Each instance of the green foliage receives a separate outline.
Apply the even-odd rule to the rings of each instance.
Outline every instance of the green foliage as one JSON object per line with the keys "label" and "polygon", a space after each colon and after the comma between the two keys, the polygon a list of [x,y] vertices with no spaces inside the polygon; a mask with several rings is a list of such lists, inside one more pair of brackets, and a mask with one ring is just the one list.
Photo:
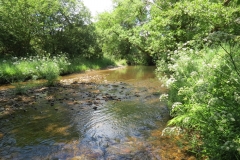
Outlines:
{"label": "green foliage", "polygon": [[80,2],[76,0],[49,0],[45,1],[41,0],[37,1],[33,0],[20,0],[16,1],[10,0],[11,1],[0,0],[1,7],[0,8],[0,25],[1,23],[0,32],[0,54],[16,56],[24,56],[28,53],[35,54],[40,54],[45,51],[52,54],[58,54],[62,52],[67,53],[70,55],[76,55],[80,54],[89,57],[93,56],[97,53],[100,54],[96,39],[96,35],[94,31],[94,27],[90,20],[91,16],[86,7]]}
{"label": "green foliage", "polygon": [[[240,77],[240,64],[238,60],[240,58],[239,45],[225,44],[220,43],[220,46],[207,48],[200,50],[194,50],[187,47],[184,47],[178,50],[178,54],[171,57],[172,63],[168,64],[168,68],[172,73],[170,77],[165,76],[165,83],[169,90],[168,100],[171,107],[171,114],[173,118],[168,124],[180,126],[188,130],[194,130],[194,134],[200,134],[201,138],[198,144],[202,141],[201,148],[201,155],[205,155],[212,159],[236,159],[240,158],[240,130],[239,126],[240,122],[239,94],[238,89],[240,85],[239,81]],[[198,153],[193,148],[193,152]]]}
{"label": "green foliage", "polygon": [[149,50],[151,50],[153,55],[157,60],[161,59],[164,61],[172,61],[168,59],[169,51],[173,51],[177,49],[179,44],[183,44],[189,41],[193,40],[197,42],[195,47],[202,47],[202,39],[206,37],[210,33],[212,33],[216,31],[220,31],[235,34],[240,31],[235,26],[238,24],[234,21],[239,17],[239,7],[225,7],[220,3],[210,1],[206,0],[199,0],[191,1],[185,0],[183,1],[170,2],[162,1],[155,1],[151,8],[151,20],[146,28],[150,34],[147,44],[149,44]]}
{"label": "green foliage", "polygon": [[147,20],[147,6],[143,1],[139,0],[129,1],[131,0],[123,0],[119,1],[115,1],[115,8],[112,13],[105,12],[99,16],[97,24],[96,22],[97,30],[98,34],[102,36],[99,37],[102,48],[102,51],[106,54],[115,56],[117,58],[123,59],[127,59],[129,64],[146,64],[151,63],[151,59],[150,54],[145,48],[144,44],[145,40],[144,33],[142,33],[142,26]]}
{"label": "green foliage", "polygon": [[[149,45],[154,52],[154,56],[157,56],[157,72],[166,86],[169,90],[168,94],[164,94],[159,99],[167,101],[170,108],[170,113],[173,119],[169,121],[169,126],[177,126],[186,129],[186,133],[192,142],[192,147],[191,151],[201,158],[218,159],[240,159],[240,143],[239,139],[240,131],[239,124],[240,112],[238,96],[238,92],[240,75],[240,64],[238,60],[240,55],[239,48],[239,25],[238,18],[240,14],[238,5],[233,1],[227,6],[222,2],[218,2],[205,0],[185,1],[168,2],[164,1],[155,1],[155,5],[151,7],[152,19],[149,24],[150,32]],[[160,57],[155,52],[161,53]],[[198,138],[192,135],[198,135]]]}
{"label": "green foliage", "polygon": [[153,1],[137,0],[132,1],[128,0],[118,0],[113,2],[115,7],[111,13],[107,12],[100,14],[97,24],[97,31],[101,36],[99,41],[102,45],[102,51],[107,54],[115,55],[116,57],[125,58],[132,63],[146,63],[155,62],[161,59],[164,63],[172,60],[168,59],[169,53],[177,49],[177,44],[182,44],[194,40],[198,45],[199,41],[201,45],[195,46],[200,48],[204,46],[201,40],[211,33],[218,31],[224,32],[235,35],[239,34],[239,22],[238,20],[240,15],[239,8],[235,1],[231,2],[229,6],[226,7],[223,3],[218,1],[200,0],[189,1],[189,0],[178,1],[172,0],[165,1],[157,0]]}
{"label": "green foliage", "polygon": [[47,84],[51,86],[52,85],[54,85],[60,74],[60,69],[57,64],[58,63],[52,62],[46,62],[48,63],[44,63],[40,66],[39,71],[40,75],[47,80]]}
{"label": "green foliage", "polygon": [[22,95],[27,94],[27,91],[32,87],[34,86],[29,84],[27,85],[26,85],[20,82],[17,83],[15,83],[11,84],[15,87],[13,90],[13,94],[18,95]]}

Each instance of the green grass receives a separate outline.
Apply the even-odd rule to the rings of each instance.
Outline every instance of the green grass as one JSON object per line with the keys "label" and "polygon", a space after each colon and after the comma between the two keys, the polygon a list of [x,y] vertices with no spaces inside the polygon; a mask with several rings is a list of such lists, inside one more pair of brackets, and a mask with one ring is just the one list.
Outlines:
{"label": "green grass", "polygon": [[125,65],[126,64],[124,60],[120,60],[118,61],[107,57],[99,58],[95,58],[89,59],[82,57],[76,57],[69,59],[66,55],[62,54],[63,55],[51,56],[50,55],[44,56],[38,56],[20,57],[0,58],[0,84],[4,84],[16,82],[20,82],[28,80],[45,79],[47,80],[49,85],[53,85],[60,75],[64,75],[72,73],[76,73],[83,72],[87,70],[96,70],[108,67],[109,66]]}
{"label": "green grass", "polygon": [[80,57],[76,57],[76,58],[70,60],[71,65],[68,66],[66,71],[69,73],[80,72],[88,70],[93,69],[97,70],[98,69],[104,68],[110,65],[115,65],[115,62],[111,60],[106,58],[98,59],[88,59]]}

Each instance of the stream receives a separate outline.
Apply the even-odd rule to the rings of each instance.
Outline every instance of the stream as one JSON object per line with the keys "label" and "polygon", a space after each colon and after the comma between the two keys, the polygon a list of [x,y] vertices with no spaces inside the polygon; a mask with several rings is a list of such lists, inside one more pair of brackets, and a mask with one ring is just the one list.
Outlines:
{"label": "stream", "polygon": [[167,91],[161,86],[161,82],[156,77],[154,73],[155,67],[147,66],[131,66],[121,68],[95,71],[91,71],[79,74],[74,74],[61,77],[60,84],[53,87],[37,87],[32,89],[28,89],[24,95],[13,95],[14,88],[7,86],[0,87],[0,160],[40,160],[44,159],[55,160],[88,160],[95,159],[104,160],[147,159],[165,159],[161,157],[161,147],[155,143],[158,139],[169,118],[169,112],[165,104],[159,101],[159,96]]}

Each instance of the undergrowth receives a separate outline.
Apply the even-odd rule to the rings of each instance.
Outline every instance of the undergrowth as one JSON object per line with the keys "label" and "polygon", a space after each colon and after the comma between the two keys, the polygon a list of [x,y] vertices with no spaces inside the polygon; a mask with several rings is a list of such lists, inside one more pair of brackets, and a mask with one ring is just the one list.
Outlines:
{"label": "undergrowth", "polygon": [[[159,99],[167,101],[171,111],[170,113],[172,117],[168,124],[170,126],[177,126],[185,130],[188,135],[191,142],[192,146],[190,151],[200,158],[209,157],[206,159],[240,159],[240,89],[240,46],[230,42],[228,43],[217,43],[217,45],[208,46],[202,49],[194,49],[186,43],[179,47],[179,49],[174,52],[176,54],[170,54],[171,63],[167,63],[168,74],[161,79],[168,88],[170,93],[164,94]],[[158,69],[162,69],[161,64],[159,64]],[[191,135],[197,135],[197,137]]]}

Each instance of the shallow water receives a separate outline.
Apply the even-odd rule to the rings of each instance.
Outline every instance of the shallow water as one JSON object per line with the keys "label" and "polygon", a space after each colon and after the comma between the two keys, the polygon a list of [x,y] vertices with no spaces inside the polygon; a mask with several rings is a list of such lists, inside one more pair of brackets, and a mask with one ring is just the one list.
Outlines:
{"label": "shallow water", "polygon": [[61,78],[61,85],[54,87],[46,87],[29,90],[27,95],[9,98],[12,92],[6,90],[1,92],[2,97],[0,103],[3,107],[0,111],[0,159],[34,159],[115,159],[160,159],[158,154],[154,152],[149,141],[154,130],[163,128],[169,118],[167,107],[158,101],[160,94],[164,93],[165,89],[161,87],[161,83],[156,77],[154,73],[154,67],[134,66],[112,70],[106,70],[94,71],[66,76]]}

